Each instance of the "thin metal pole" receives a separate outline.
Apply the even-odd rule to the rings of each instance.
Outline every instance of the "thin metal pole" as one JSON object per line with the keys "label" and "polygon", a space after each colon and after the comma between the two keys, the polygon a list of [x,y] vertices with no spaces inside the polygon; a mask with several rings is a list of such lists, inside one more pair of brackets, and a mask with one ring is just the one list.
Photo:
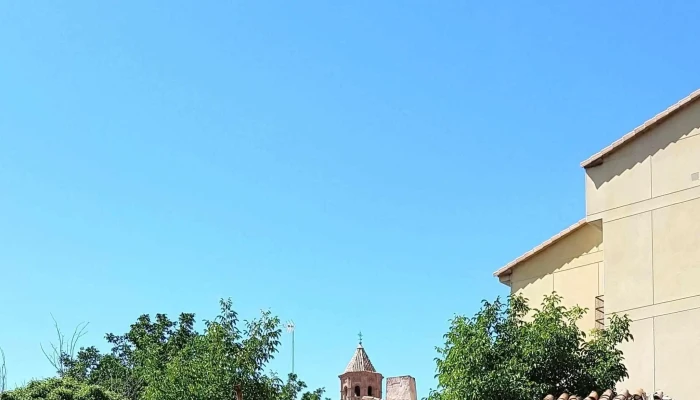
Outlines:
{"label": "thin metal pole", "polygon": [[292,339],[292,369],[291,373],[294,374],[295,360],[295,326],[294,321],[290,320],[286,323],[287,333],[291,333]]}

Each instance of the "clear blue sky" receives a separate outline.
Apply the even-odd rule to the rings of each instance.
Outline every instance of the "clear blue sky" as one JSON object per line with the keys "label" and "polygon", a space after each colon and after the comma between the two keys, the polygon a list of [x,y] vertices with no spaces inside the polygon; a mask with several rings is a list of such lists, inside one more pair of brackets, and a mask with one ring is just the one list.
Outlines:
{"label": "clear blue sky", "polygon": [[[0,345],[6,350],[10,384],[52,374],[38,346],[53,339],[51,312],[68,331],[82,320],[92,323],[82,344],[105,347],[105,332],[124,333],[140,313],[189,311],[212,318],[220,297],[232,297],[243,317],[254,317],[262,307],[297,323],[297,373],[312,386],[325,386],[333,398],[338,398],[338,377],[355,349],[359,329],[374,365],[386,376],[415,375],[421,396],[434,386],[434,346],[439,345],[453,313],[475,313],[482,299],[507,293],[490,274],[497,268],[583,216],[583,172],[578,163],[700,85],[697,22],[700,3],[688,1],[475,2],[471,1],[262,1],[172,2],[4,1],[0,7]],[[272,367],[285,374],[291,365],[288,337]]]}

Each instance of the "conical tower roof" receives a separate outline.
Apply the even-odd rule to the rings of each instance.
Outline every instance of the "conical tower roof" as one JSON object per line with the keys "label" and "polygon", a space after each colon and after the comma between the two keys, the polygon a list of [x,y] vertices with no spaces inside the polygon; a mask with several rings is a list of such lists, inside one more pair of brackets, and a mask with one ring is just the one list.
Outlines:
{"label": "conical tower roof", "polygon": [[346,368],[344,373],[353,372],[376,372],[376,371],[363,347],[361,343],[358,345],[354,354]]}

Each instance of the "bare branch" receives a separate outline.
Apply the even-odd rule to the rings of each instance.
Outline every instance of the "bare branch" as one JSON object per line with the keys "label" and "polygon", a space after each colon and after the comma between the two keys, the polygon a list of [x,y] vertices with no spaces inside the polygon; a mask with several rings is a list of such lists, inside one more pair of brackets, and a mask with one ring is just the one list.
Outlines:
{"label": "bare branch", "polygon": [[89,324],[84,322],[77,325],[70,339],[67,342],[65,336],[61,330],[58,323],[52,314],[51,315],[54,322],[54,328],[56,332],[58,343],[56,344],[52,342],[50,344],[52,350],[48,353],[40,343],[40,345],[42,352],[51,365],[56,371],[59,376],[64,376],[67,371],[66,361],[74,359],[77,346],[80,339],[87,333],[86,329]]}

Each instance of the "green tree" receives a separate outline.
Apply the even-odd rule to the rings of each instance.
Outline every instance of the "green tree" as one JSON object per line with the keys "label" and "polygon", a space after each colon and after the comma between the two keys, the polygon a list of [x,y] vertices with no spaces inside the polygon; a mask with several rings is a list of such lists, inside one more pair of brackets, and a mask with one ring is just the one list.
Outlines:
{"label": "green tree", "polygon": [[87,384],[68,378],[51,378],[47,379],[33,381],[23,387],[4,393],[0,398],[3,400],[125,400],[122,396],[104,389],[100,386]]}
{"label": "green tree", "polygon": [[75,357],[69,357],[61,362],[66,368],[63,375],[77,381],[100,386],[120,394],[130,400],[177,400],[186,399],[232,400],[234,385],[240,385],[245,395],[245,400],[296,400],[301,395],[303,400],[321,400],[323,389],[302,393],[307,386],[294,375],[290,375],[285,382],[274,374],[266,373],[265,369],[280,346],[281,327],[280,320],[268,311],[263,312],[259,318],[241,323],[229,300],[222,300],[220,313],[213,321],[204,321],[205,328],[202,333],[195,331],[195,314],[182,313],[177,321],[173,321],[163,314],[157,314],[154,321],[147,315],[142,315],[125,335],[106,334],[106,338],[113,348],[109,354],[101,354],[95,347],[81,348]]}
{"label": "green tree", "polygon": [[545,297],[540,309],[531,309],[523,297],[511,296],[505,304],[498,299],[494,303],[484,301],[481,310],[472,318],[458,316],[453,319],[443,347],[438,347],[437,369],[438,389],[430,393],[429,400],[508,399],[513,400],[539,400],[547,394],[566,392],[583,393],[610,388],[627,376],[622,352],[618,348],[619,343],[633,339],[629,329],[630,321],[628,317],[613,315],[606,328],[593,330],[589,338],[576,324],[587,311],[577,306],[569,309],[561,305],[561,297],[555,294]]}

